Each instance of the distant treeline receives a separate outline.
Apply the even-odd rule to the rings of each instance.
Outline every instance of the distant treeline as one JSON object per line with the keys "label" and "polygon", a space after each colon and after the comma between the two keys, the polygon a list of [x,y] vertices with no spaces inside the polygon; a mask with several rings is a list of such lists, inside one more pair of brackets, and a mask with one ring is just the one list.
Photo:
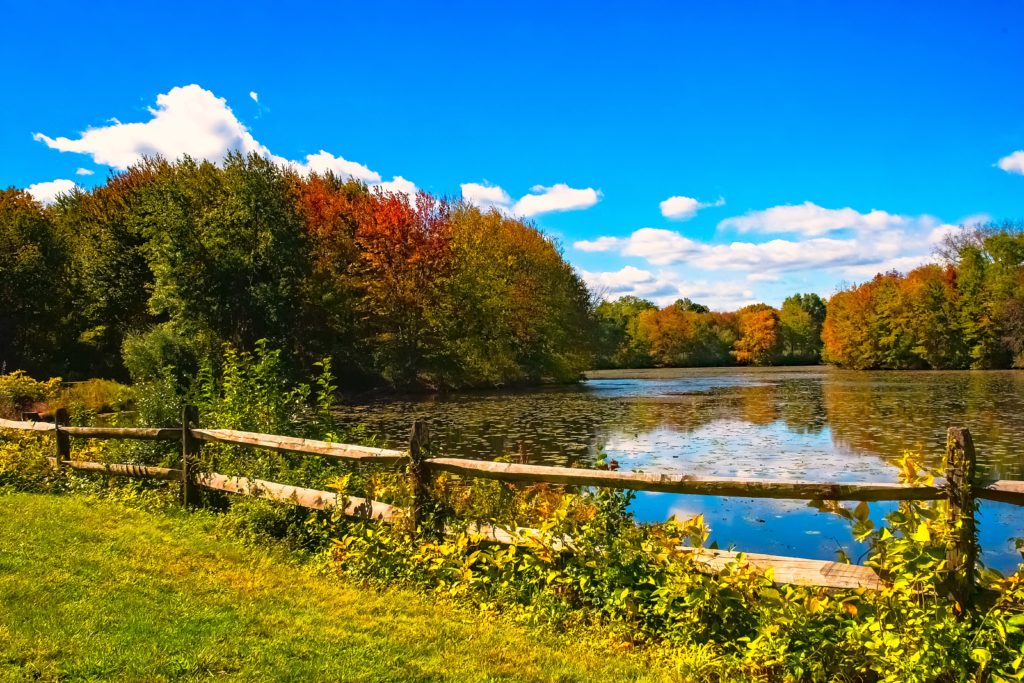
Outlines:
{"label": "distant treeline", "polygon": [[826,315],[826,304],[816,293],[790,295],[779,310],[764,304],[751,305],[734,312],[715,312],[686,298],[660,309],[650,301],[629,296],[610,302],[606,301],[597,306],[598,328],[598,368],[666,366],[681,367],[744,365],[813,364],[821,362],[821,334]]}
{"label": "distant treeline", "polygon": [[660,309],[650,301],[628,296],[598,305],[597,367],[623,367],[811,364],[823,361],[851,369],[969,369],[1024,367],[1024,231],[1019,224],[1007,223],[959,231],[945,240],[937,255],[942,263],[922,266],[905,275],[895,272],[880,274],[867,283],[852,286],[833,295],[827,304],[817,294],[797,294],[786,299],[779,310],[759,303],[733,312],[715,312],[686,298]]}
{"label": "distant treeline", "polygon": [[1020,224],[1005,224],[962,231],[946,239],[939,254],[943,264],[926,265],[903,275],[894,272],[877,275],[873,280],[837,293],[830,299],[823,331],[825,360],[840,366],[858,369],[948,369],[1024,367],[1024,233]]}
{"label": "distant treeline", "polygon": [[1024,367],[1024,234],[1018,224],[963,230],[947,240],[940,253],[944,265],[923,266],[908,274],[888,273],[835,294],[827,304],[816,294],[793,294],[778,309],[760,303],[732,312],[717,312],[684,298],[664,308],[633,296],[599,303],[550,238],[521,220],[421,193],[413,199],[328,175],[302,176],[258,156],[231,155],[222,163],[150,160],[113,176],[92,191],[74,190],[46,208],[20,189],[0,191],[0,373],[21,369],[38,377],[164,379],[171,367],[182,386],[227,345],[246,351],[265,339],[298,372],[308,376],[317,360],[330,356],[344,387],[449,388],[514,385],[577,379],[588,367],[713,366],[829,363],[859,369]]}
{"label": "distant treeline", "polygon": [[280,350],[297,371],[309,371],[317,359],[330,356],[346,386],[461,387],[572,380],[590,365],[595,308],[588,289],[551,240],[528,223],[420,193],[413,201],[401,194],[373,192],[360,183],[321,175],[301,176],[257,156],[232,156],[223,163],[147,160],[90,191],[77,190],[45,208],[24,191],[11,188],[0,193],[0,367],[25,370],[37,376],[154,378],[168,367],[192,374],[206,359],[220,357],[223,344],[250,351],[261,338]]}

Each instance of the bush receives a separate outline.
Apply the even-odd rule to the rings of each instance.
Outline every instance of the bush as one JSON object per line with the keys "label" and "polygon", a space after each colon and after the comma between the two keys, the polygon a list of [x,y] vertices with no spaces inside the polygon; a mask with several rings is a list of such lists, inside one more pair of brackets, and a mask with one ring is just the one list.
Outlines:
{"label": "bush", "polygon": [[19,370],[8,374],[0,375],[0,416],[19,420],[22,412],[33,409],[37,405],[47,401],[59,390],[61,378],[52,378],[44,382],[38,381]]}
{"label": "bush", "polygon": [[155,326],[146,332],[138,332],[127,335],[122,345],[122,360],[134,383],[142,383],[160,380],[169,374],[173,376],[179,389],[183,389],[187,386],[188,378],[194,377],[197,371],[199,354],[195,344],[166,324]]}

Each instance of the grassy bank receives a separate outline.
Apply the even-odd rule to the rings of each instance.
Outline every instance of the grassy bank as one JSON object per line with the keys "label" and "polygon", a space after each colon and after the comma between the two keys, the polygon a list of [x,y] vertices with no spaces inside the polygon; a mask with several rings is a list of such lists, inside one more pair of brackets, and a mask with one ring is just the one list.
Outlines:
{"label": "grassy bank", "polygon": [[0,497],[0,680],[174,680],[222,677],[244,680],[669,680],[673,675],[633,656],[623,657],[479,616],[408,591],[377,592],[317,575],[212,535],[208,516],[143,512],[83,497],[13,494]]}

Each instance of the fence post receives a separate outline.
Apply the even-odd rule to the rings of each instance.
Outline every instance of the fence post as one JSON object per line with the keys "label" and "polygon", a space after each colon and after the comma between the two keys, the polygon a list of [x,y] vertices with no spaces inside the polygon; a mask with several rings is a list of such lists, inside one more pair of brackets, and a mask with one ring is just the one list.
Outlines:
{"label": "fence post", "polygon": [[974,577],[978,552],[973,484],[976,466],[976,455],[971,434],[967,428],[950,427],[947,432],[945,473],[948,501],[946,521],[951,535],[947,551],[950,593],[961,615],[972,605],[975,590]]}
{"label": "fence post", "polygon": [[68,410],[62,407],[55,410],[54,415],[56,452],[55,453],[57,470],[65,467],[64,462],[71,459],[71,447],[70,436],[67,432],[62,430],[61,427],[68,426],[70,422]]}
{"label": "fence post", "polygon": [[428,469],[424,462],[426,458],[425,452],[429,447],[429,432],[426,422],[417,419],[413,424],[410,440],[409,455],[409,474],[412,491],[412,503],[410,507],[409,521],[411,529],[415,535],[418,530],[425,512],[429,511],[431,507],[430,498],[430,478]]}
{"label": "fence post", "polygon": [[181,430],[182,428],[181,443],[182,447],[180,465],[181,473],[181,500],[183,506],[192,506],[198,502],[198,491],[193,481],[192,470],[194,456],[199,453],[200,443],[191,432],[192,428],[198,425],[198,410],[196,406],[190,405],[184,405],[182,411]]}

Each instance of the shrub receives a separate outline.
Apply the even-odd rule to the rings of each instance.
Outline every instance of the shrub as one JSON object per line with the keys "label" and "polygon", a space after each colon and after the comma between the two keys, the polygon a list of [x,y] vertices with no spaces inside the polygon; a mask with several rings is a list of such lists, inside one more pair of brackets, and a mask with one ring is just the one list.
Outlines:
{"label": "shrub", "polygon": [[35,405],[46,402],[56,393],[60,386],[61,378],[52,378],[44,382],[38,381],[30,377],[22,371],[18,370],[8,374],[0,375],[0,416],[16,419],[20,419],[21,412],[32,409]]}

